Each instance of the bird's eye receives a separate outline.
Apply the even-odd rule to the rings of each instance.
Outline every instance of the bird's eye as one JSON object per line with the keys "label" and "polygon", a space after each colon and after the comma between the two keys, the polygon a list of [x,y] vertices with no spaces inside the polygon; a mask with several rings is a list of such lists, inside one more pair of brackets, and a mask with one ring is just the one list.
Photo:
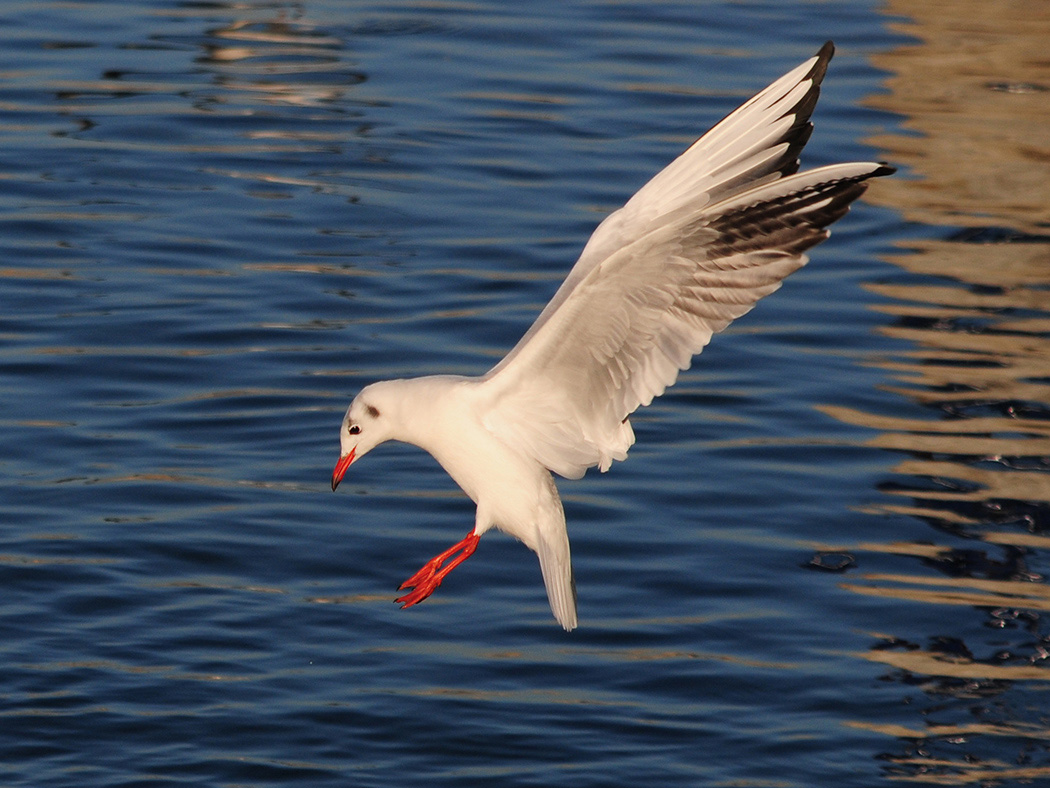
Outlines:
{"label": "bird's eye", "polygon": [[352,425],[348,427],[348,433],[352,435],[358,435],[361,431],[360,426],[356,425]]}

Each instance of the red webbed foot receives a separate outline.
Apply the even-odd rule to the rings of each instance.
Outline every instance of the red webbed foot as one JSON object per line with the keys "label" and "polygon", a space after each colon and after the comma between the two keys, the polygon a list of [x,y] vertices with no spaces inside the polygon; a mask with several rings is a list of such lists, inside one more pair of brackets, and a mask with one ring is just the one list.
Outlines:
{"label": "red webbed foot", "polygon": [[[430,560],[418,571],[400,585],[398,590],[412,589],[409,593],[396,599],[403,609],[414,605],[430,596],[443,580],[453,569],[472,555],[476,548],[480,537],[472,531],[462,540]],[[440,567],[448,558],[459,552],[445,567]]]}

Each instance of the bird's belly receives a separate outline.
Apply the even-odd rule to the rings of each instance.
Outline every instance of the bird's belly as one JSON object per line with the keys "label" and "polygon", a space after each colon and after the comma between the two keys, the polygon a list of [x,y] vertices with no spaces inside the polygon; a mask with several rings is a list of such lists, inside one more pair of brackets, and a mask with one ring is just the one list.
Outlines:
{"label": "bird's belly", "polygon": [[[494,438],[487,436],[483,440],[461,441],[457,450],[443,452],[435,457],[450,476],[479,507],[479,526],[494,525],[519,537],[522,530],[535,528],[536,515],[549,484],[549,473],[538,463],[510,450]],[[491,523],[481,523],[481,519],[490,519]]]}
{"label": "bird's belly", "polygon": [[472,462],[466,463],[439,461],[449,474],[476,503],[484,502],[489,505],[494,505],[502,501],[534,500],[540,466],[512,456],[475,454]]}

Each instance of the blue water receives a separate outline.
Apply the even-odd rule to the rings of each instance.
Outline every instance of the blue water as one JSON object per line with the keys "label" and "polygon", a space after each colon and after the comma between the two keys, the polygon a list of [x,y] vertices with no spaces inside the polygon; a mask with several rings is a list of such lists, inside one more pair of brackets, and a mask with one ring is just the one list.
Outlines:
{"label": "blue water", "polygon": [[[906,783],[1020,785],[1047,778],[1050,531],[1050,324],[1045,232],[1026,216],[955,211],[950,187],[930,195],[920,146],[938,136],[894,104],[897,60],[922,38],[872,3],[505,3],[133,2],[7,3],[0,12],[0,468],[0,786],[873,786]],[[582,626],[568,635],[551,619],[534,555],[495,533],[429,600],[405,612],[392,605],[396,585],[473,526],[473,506],[427,454],[388,444],[354,467],[335,496],[328,490],[341,415],[354,392],[374,379],[441,372],[480,374],[503,356],[553,292],[597,222],[727,111],[814,52],[827,37],[838,43],[804,164],[878,158],[903,166],[894,185],[877,184],[787,286],[713,342],[673,391],[634,417],[638,440],[627,463],[561,486],[570,525]],[[944,223],[906,201],[935,203]]]}

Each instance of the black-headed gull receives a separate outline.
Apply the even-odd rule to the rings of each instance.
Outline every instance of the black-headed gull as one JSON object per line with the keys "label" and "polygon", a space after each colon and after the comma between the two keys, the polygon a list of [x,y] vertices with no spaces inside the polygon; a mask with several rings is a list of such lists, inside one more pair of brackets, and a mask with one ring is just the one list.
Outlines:
{"label": "black-headed gull", "polygon": [[812,57],[727,116],[598,226],[566,279],[526,334],[501,362],[481,377],[435,376],[378,382],[365,387],[349,406],[340,430],[341,455],[331,477],[333,491],[353,462],[384,441],[399,440],[426,449],[477,505],[475,526],[465,538],[437,556],[399,587],[410,592],[395,600],[408,608],[429,596],[451,570],[474,552],[480,537],[493,526],[519,539],[538,555],[550,606],[557,621],[568,631],[577,626],[576,593],[563,508],[551,472],[577,479],[592,465],[605,472],[614,460],[624,460],[635,438],[628,416],[664,392],[715,334],[781,286],[782,279],[808,262],[804,251],[828,237],[828,229],[866,189],[866,180],[895,171],[883,163],[842,163],[798,173],[800,152],[812,133],[810,119],[834,47],[829,41]]}

